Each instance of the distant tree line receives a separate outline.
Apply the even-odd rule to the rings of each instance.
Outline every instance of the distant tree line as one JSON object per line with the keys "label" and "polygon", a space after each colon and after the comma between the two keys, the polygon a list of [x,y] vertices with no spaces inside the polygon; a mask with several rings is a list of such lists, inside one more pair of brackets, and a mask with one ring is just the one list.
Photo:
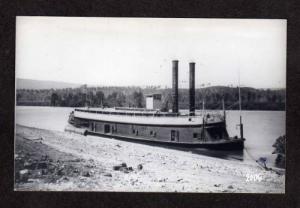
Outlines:
{"label": "distant tree line", "polygon": [[[54,89],[40,90],[18,89],[16,97],[17,105],[36,105],[55,106],[78,107],[86,106],[97,107],[115,107],[119,106],[128,107],[145,107],[145,95],[149,94],[158,93],[162,94],[162,110],[167,111],[172,108],[172,102],[171,89],[167,88],[163,89],[159,87],[144,88],[136,87],[84,87],[78,88]],[[242,108],[246,110],[285,110],[285,89],[258,89],[243,87],[241,91]],[[202,109],[202,105],[204,100],[206,109],[222,109],[222,101],[224,100],[226,110],[227,109],[239,109],[238,101],[239,99],[238,88],[230,87],[215,86],[200,89],[196,89],[195,99],[196,101],[196,109]],[[179,89],[179,107],[182,109],[188,109],[189,105],[189,94],[188,89]]]}

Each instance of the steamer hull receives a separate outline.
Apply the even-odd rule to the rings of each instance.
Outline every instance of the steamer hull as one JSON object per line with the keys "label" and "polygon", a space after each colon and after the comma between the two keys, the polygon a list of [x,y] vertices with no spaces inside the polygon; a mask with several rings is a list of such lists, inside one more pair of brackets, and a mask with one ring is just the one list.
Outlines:
{"label": "steamer hull", "polygon": [[205,148],[219,150],[242,150],[244,147],[244,139],[229,136],[227,132],[225,122],[220,115],[211,115],[204,118],[200,115],[191,116],[187,115],[158,114],[154,115],[153,112],[145,112],[142,114],[135,113],[134,115],[130,115],[130,113],[125,111],[119,111],[114,109],[104,110],[89,110],[75,109],[71,119],[69,119],[69,123],[78,128],[84,129],[84,135],[93,135],[129,141],[148,143],[189,148]]}
{"label": "steamer hull", "polygon": [[195,143],[175,142],[177,143],[156,140],[152,140],[144,138],[138,138],[126,136],[116,135],[106,134],[88,131],[86,131],[85,135],[90,135],[99,136],[103,137],[116,139],[125,141],[141,143],[146,144],[154,144],[168,146],[174,147],[193,148],[203,148],[215,150],[243,150],[244,146],[244,139],[236,138],[231,138],[228,140],[221,141],[215,142],[201,142]]}

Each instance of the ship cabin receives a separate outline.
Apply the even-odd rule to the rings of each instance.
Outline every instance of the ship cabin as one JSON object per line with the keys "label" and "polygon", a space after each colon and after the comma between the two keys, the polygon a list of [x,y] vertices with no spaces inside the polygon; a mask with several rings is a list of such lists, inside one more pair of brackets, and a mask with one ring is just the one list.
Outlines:
{"label": "ship cabin", "polygon": [[160,94],[149,94],[147,95],[146,96],[146,109],[151,109],[149,110],[157,109],[157,110],[161,109],[162,105],[162,95]]}
{"label": "ship cabin", "polygon": [[128,108],[95,109],[94,109],[75,109],[74,114],[75,122],[78,126],[87,128],[89,133],[107,136],[116,136],[130,138],[134,139],[149,140],[163,142],[190,143],[198,143],[210,141],[218,141],[228,139],[228,135],[224,121],[220,114],[208,113],[204,115],[198,114],[191,116],[187,113],[180,113],[180,114],[169,112],[162,112],[155,110],[146,109]]}

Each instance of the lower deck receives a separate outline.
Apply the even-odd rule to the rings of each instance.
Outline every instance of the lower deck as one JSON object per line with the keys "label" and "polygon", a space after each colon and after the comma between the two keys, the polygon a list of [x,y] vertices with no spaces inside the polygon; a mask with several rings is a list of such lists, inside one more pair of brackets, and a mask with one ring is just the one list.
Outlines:
{"label": "lower deck", "polygon": [[116,136],[123,136],[133,138],[155,141],[163,142],[182,143],[193,143],[214,142],[222,140],[228,140],[229,138],[224,122],[220,122],[207,125],[191,126],[192,125],[180,126],[157,126],[153,125],[133,124],[119,123],[115,122],[99,121],[85,119],[79,118],[75,118],[75,125],[79,127],[85,127],[91,133],[92,133]]}

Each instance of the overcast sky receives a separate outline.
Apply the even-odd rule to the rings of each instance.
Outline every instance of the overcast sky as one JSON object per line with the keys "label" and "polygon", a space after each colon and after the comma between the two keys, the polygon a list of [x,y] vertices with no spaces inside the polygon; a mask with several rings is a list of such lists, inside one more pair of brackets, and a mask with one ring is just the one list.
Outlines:
{"label": "overcast sky", "polygon": [[261,88],[282,88],[286,86],[286,20],[198,19],[172,19],[150,18],[86,18],[64,17],[17,17],[16,48],[16,77],[41,80],[60,81],[74,83],[85,83],[89,85],[108,85],[123,86],[134,85],[139,86],[152,85],[171,86],[171,63],[173,59],[179,60],[179,87],[188,87],[188,62],[196,62],[196,88],[202,84],[219,85],[237,85],[240,70],[240,81],[242,86]]}

